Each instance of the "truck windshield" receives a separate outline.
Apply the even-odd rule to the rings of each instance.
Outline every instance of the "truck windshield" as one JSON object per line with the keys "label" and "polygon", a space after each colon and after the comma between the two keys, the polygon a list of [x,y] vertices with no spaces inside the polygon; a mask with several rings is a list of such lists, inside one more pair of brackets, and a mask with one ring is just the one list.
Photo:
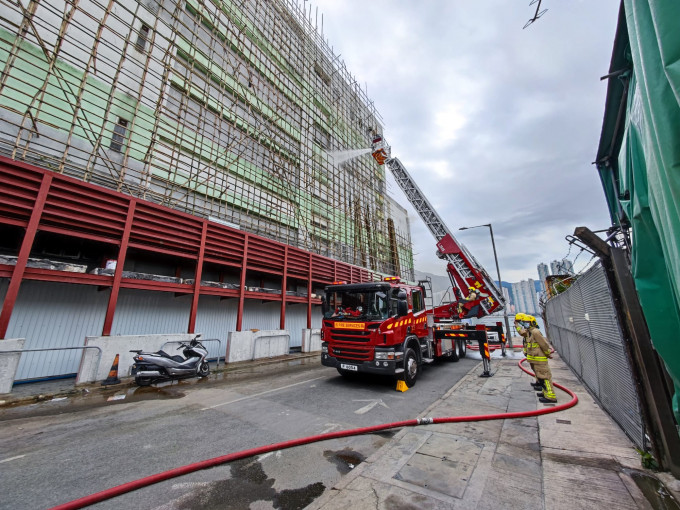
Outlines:
{"label": "truck windshield", "polygon": [[324,315],[325,319],[334,318],[341,318],[344,320],[377,320],[386,319],[391,315],[389,303],[389,298],[386,293],[378,290],[366,291],[345,291],[337,290],[332,292],[328,292],[326,296],[326,300],[328,304],[328,309]]}

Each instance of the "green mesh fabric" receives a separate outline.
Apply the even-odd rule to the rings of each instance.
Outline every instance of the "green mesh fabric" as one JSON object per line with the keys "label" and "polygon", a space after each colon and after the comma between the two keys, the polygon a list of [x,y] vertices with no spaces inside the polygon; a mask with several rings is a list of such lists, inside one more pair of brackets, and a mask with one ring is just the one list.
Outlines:
{"label": "green mesh fabric", "polygon": [[[680,31],[676,22],[680,19],[680,2],[668,0],[623,0],[629,47],[623,49],[619,43],[615,48],[626,52],[632,63],[632,71],[629,75],[625,125],[614,173],[598,166],[613,222],[625,219],[630,223],[632,235],[632,272],[654,346],[663,360],[675,386],[673,404],[676,420],[680,423],[679,395],[680,391]],[[616,115],[615,111],[606,114]]]}

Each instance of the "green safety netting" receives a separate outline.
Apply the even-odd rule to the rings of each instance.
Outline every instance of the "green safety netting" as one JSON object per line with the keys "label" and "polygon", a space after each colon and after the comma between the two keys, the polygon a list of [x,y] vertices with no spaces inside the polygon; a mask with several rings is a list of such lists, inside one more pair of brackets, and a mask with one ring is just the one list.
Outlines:
{"label": "green safety netting", "polygon": [[620,18],[610,72],[616,73],[610,80],[606,109],[598,156],[598,167],[613,224],[630,224],[632,239],[632,272],[653,343],[675,385],[673,404],[676,421],[680,422],[679,398],[680,394],[680,31],[677,24],[680,19],[680,3],[676,0],[624,0],[624,10]]}

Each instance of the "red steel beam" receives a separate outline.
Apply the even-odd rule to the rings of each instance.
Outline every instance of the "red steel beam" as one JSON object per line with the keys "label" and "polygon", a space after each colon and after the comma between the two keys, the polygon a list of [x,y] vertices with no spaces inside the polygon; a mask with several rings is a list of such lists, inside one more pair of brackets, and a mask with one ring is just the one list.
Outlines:
{"label": "red steel beam", "polygon": [[35,238],[50,186],[52,182],[52,174],[43,174],[41,185],[30,217],[8,288],[5,297],[0,315],[0,338],[4,339],[7,331],[10,320],[30,253]]}
{"label": "red steel beam", "polygon": [[102,336],[109,336],[111,332],[112,324],[122,279],[123,267],[125,262],[136,205],[136,200],[131,198],[128,208],[126,221],[121,241],[111,292],[109,299],[102,332]]}
{"label": "red steel beam", "polygon": [[195,281],[188,329],[188,333],[194,333],[196,320],[197,310],[200,293],[200,286],[202,274],[203,263],[207,233],[207,221],[203,221],[201,240],[198,257],[196,264],[195,277]]}
{"label": "red steel beam", "polygon": [[280,322],[280,329],[283,330],[285,329],[286,309],[287,285],[288,263],[288,247],[287,244],[284,248],[284,259],[282,281],[281,301]]}
{"label": "red steel beam", "polygon": [[248,244],[250,235],[246,234],[244,238],[244,242],[243,259],[240,278],[239,299],[237,317],[236,331],[242,331],[242,325],[245,294],[245,288],[247,267],[248,255]]}
{"label": "red steel beam", "polygon": [[312,276],[313,256],[311,252],[309,254],[309,270],[308,274],[307,297],[307,329],[311,329],[312,325]]}

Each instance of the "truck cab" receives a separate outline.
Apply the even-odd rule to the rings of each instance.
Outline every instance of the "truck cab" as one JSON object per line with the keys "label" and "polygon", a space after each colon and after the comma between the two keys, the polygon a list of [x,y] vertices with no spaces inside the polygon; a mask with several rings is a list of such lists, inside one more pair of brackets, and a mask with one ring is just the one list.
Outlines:
{"label": "truck cab", "polygon": [[423,286],[401,283],[398,278],[386,278],[385,281],[347,284],[338,282],[325,288],[325,295],[323,299],[322,344],[321,360],[323,365],[336,368],[340,374],[346,377],[359,373],[372,373],[403,377],[409,387],[414,385],[422,363],[431,361],[432,355],[431,330],[428,326],[428,312],[425,306],[425,290]]}

